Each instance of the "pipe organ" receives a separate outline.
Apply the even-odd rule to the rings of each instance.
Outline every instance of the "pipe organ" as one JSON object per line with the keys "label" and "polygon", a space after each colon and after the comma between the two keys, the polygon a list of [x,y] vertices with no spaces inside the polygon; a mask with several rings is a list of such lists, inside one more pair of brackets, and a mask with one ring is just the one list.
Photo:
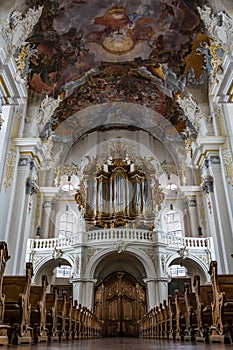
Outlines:
{"label": "pipe organ", "polygon": [[86,225],[87,230],[96,229],[99,227],[104,228],[112,228],[122,226],[131,228],[154,229],[155,212],[161,209],[161,204],[164,198],[154,171],[148,161],[138,163],[129,159],[128,157],[110,157],[100,165],[95,158],[90,160],[84,171],[84,176],[81,182],[80,188],[76,194],[75,198],[79,206],[83,206]]}

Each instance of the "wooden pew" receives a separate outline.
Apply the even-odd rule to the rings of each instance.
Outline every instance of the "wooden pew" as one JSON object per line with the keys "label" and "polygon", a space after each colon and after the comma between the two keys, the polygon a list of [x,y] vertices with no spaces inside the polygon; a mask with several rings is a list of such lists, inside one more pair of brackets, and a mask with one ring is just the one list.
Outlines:
{"label": "wooden pew", "polygon": [[74,316],[74,339],[81,339],[82,335],[81,334],[81,323],[82,309],[81,304],[77,304],[79,305],[76,305]]}
{"label": "wooden pew", "polygon": [[59,339],[59,332],[57,328],[57,304],[58,296],[57,289],[55,289],[54,288],[53,293],[46,293],[46,326],[48,330],[48,332],[49,340],[54,341],[58,341]]}
{"label": "wooden pew", "polygon": [[103,324],[102,322],[96,315],[92,314],[92,323],[93,333],[93,337],[100,338],[101,338],[103,333],[102,328]]}
{"label": "wooden pew", "polygon": [[76,299],[74,302],[74,304],[72,308],[72,338],[73,340],[78,339],[78,315],[77,317],[78,311],[78,303]]}
{"label": "wooden pew", "polygon": [[30,326],[30,312],[31,308],[30,301],[30,293],[32,273],[32,263],[26,263],[26,276],[4,276],[3,281],[3,286],[2,291],[5,296],[5,304],[4,323],[10,326],[10,330],[9,334],[11,344],[32,343],[32,330]]}
{"label": "wooden pew", "polygon": [[157,315],[158,329],[158,333],[157,338],[164,339],[165,333],[165,317],[164,312],[163,305],[161,302],[158,308],[158,305],[156,308]]}
{"label": "wooden pew", "polygon": [[143,338],[149,338],[151,333],[152,325],[152,320],[151,322],[152,316],[152,310],[149,311],[143,316],[142,321],[142,334]]}
{"label": "wooden pew", "polygon": [[67,296],[67,292],[65,291],[63,291],[62,296],[62,298],[58,298],[57,301],[57,311],[56,309],[57,315],[57,328],[59,332],[59,340],[66,340],[66,333],[65,329],[66,319],[66,314]]}
{"label": "wooden pew", "polygon": [[48,340],[48,331],[46,327],[46,289],[48,285],[47,278],[44,274],[42,277],[42,285],[40,286],[31,286],[30,295],[31,312],[30,315],[30,323],[33,330],[33,339],[35,343],[41,342],[43,341],[47,342]]}
{"label": "wooden pew", "polygon": [[213,300],[213,292],[211,284],[207,284],[201,285],[200,282],[200,276],[195,275],[193,285],[195,294],[196,302],[196,316],[197,326],[195,330],[195,338],[196,342],[209,342],[209,336],[210,328],[212,324],[212,311],[211,304]]}
{"label": "wooden pew", "polygon": [[145,332],[146,338],[157,338],[159,334],[158,316],[156,307],[155,307],[150,310],[150,311],[146,313],[146,328]]}
{"label": "wooden pew", "polygon": [[0,243],[0,345],[8,345],[8,337],[7,333],[10,328],[10,326],[4,324],[4,320],[5,302],[5,296],[3,293],[3,278],[5,270],[6,262],[9,260],[10,256],[8,255],[8,251],[6,242],[2,241]]}
{"label": "wooden pew", "polygon": [[73,318],[72,320],[73,314],[72,316],[73,310],[73,301],[71,295],[66,303],[65,324],[65,339],[67,340],[72,339],[72,326]]}
{"label": "wooden pew", "polygon": [[177,289],[174,293],[174,297],[176,310],[176,320],[175,339],[178,340],[184,341],[184,333],[186,325],[185,319],[186,307],[185,299],[182,295],[181,297],[178,290]]}
{"label": "wooden pew", "polygon": [[176,307],[174,299],[174,296],[170,295],[169,294],[168,301],[168,311],[169,335],[169,339],[171,340],[175,340],[176,332]]}
{"label": "wooden pew", "polygon": [[190,291],[190,286],[187,282],[184,285],[184,295],[186,307],[185,316],[185,321],[186,325],[184,333],[184,340],[186,341],[190,341],[194,342],[195,340],[195,331],[197,327],[197,319],[196,315],[197,307],[195,293]]}
{"label": "wooden pew", "polygon": [[211,280],[213,292],[212,313],[212,325],[211,329],[210,342],[232,343],[233,334],[232,333],[233,309],[233,275],[230,274],[226,275],[218,275],[217,270],[217,261],[212,261],[210,265],[210,269],[209,273],[211,277]]}
{"label": "wooden pew", "polygon": [[164,300],[163,303],[164,322],[164,339],[169,340],[170,328],[170,312],[169,307],[166,300]]}

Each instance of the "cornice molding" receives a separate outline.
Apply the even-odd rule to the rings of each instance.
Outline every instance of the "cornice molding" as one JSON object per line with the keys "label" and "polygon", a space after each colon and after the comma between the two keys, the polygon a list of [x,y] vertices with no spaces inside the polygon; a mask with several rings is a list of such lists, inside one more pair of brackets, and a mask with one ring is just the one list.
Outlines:
{"label": "cornice molding", "polygon": [[219,136],[208,136],[204,137],[197,137],[196,141],[194,142],[192,146],[193,154],[192,160],[194,165],[198,165],[199,166],[204,158],[208,156],[209,153],[214,154],[212,153],[218,154],[220,149],[220,146],[224,144],[225,142],[225,137]]}

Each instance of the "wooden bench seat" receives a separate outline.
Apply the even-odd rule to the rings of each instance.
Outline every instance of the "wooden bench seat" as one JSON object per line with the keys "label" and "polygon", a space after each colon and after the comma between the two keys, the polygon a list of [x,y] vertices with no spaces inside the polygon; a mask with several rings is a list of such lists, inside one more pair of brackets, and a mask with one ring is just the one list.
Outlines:
{"label": "wooden bench seat", "polygon": [[59,332],[59,339],[61,340],[65,340],[66,338],[66,332],[65,328],[66,322],[66,312],[67,298],[67,294],[65,290],[62,294],[62,297],[57,299],[57,311],[56,309],[57,317],[57,328]]}
{"label": "wooden bench seat", "polygon": [[213,292],[211,284],[205,284],[201,285],[200,280],[200,276],[196,275],[195,274],[193,283],[196,300],[196,316],[197,326],[195,330],[195,340],[198,342],[209,342],[209,336],[210,328],[212,324],[212,311],[211,304],[213,300]]}
{"label": "wooden bench seat", "polygon": [[46,293],[46,327],[48,330],[48,332],[49,340],[54,341],[58,341],[59,339],[59,332],[57,328],[57,302],[58,296],[57,289],[54,289],[53,293]]}
{"label": "wooden bench seat", "polygon": [[7,333],[10,328],[10,326],[5,324],[4,318],[5,302],[5,296],[3,293],[3,280],[6,264],[9,259],[8,251],[6,242],[2,241],[0,243],[0,345],[8,345],[9,342]]}
{"label": "wooden bench seat", "polygon": [[3,286],[2,291],[5,296],[5,302],[4,323],[10,326],[10,332],[9,336],[11,344],[32,343],[32,330],[30,326],[30,313],[31,309],[30,300],[30,293],[32,273],[32,264],[27,262],[26,267],[26,276],[4,276],[3,281]]}
{"label": "wooden bench seat", "polygon": [[48,285],[47,278],[44,274],[42,277],[42,285],[40,286],[31,286],[30,295],[31,312],[30,315],[30,323],[33,330],[33,339],[35,343],[44,341],[45,342],[49,341],[48,340],[48,330],[46,327],[46,289]]}
{"label": "wooden bench seat", "polygon": [[211,342],[232,343],[233,335],[232,329],[233,315],[233,275],[228,274],[226,275],[218,275],[217,270],[217,261],[212,261],[210,265],[209,273],[210,273],[213,292],[213,300],[211,305],[212,309],[212,323],[210,339]]}
{"label": "wooden bench seat", "polygon": [[171,340],[175,340],[176,330],[176,307],[174,299],[174,296],[170,295],[169,294],[168,301],[168,311],[169,335],[169,339]]}
{"label": "wooden bench seat", "polygon": [[186,325],[184,333],[184,340],[187,341],[195,341],[195,331],[197,327],[197,317],[196,313],[197,311],[197,307],[195,293],[190,291],[190,286],[187,282],[184,285],[184,296],[186,305],[185,318]]}
{"label": "wooden bench seat", "polygon": [[71,295],[66,303],[65,323],[65,339],[67,340],[72,339],[72,335],[73,317],[73,300]]}
{"label": "wooden bench seat", "polygon": [[186,320],[185,316],[186,312],[186,302],[184,296],[180,296],[180,293],[177,289],[174,293],[174,298],[176,310],[176,320],[175,339],[178,340],[184,340],[184,334],[186,326]]}

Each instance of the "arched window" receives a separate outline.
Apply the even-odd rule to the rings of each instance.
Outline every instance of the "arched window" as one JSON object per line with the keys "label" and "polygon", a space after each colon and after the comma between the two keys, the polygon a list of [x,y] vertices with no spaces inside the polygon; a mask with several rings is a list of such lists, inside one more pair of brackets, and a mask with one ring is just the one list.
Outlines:
{"label": "arched window", "polygon": [[76,217],[73,211],[69,209],[68,205],[67,204],[65,213],[62,214],[60,218],[59,225],[59,237],[67,237],[74,233],[76,218]]}
{"label": "arched window", "polygon": [[61,265],[56,268],[56,277],[59,278],[71,278],[72,273],[72,269],[71,266],[65,265]]}
{"label": "arched window", "polygon": [[180,265],[171,265],[169,268],[169,273],[168,271],[169,276],[173,278],[174,277],[186,277],[187,275],[187,271],[185,267]]}
{"label": "arched window", "polygon": [[167,212],[166,213],[164,216],[164,229],[166,233],[172,235],[176,237],[180,237],[183,235],[182,228],[182,220],[181,216],[179,212],[175,210],[171,210]]}

